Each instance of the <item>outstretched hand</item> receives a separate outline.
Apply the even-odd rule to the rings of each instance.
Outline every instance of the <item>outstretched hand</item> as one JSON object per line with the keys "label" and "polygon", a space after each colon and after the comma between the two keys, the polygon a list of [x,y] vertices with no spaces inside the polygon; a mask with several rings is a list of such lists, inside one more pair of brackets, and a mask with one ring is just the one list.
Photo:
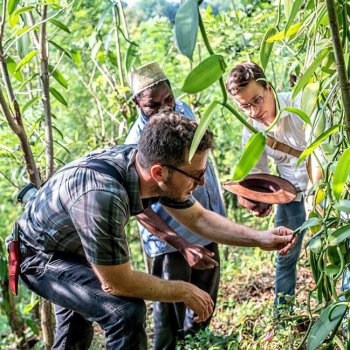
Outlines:
{"label": "outstretched hand", "polygon": [[180,251],[182,255],[183,255],[189,266],[195,269],[201,270],[214,268],[214,267],[218,266],[218,262],[212,258],[215,254],[204,247],[196,244],[189,244],[183,247]]}
{"label": "outstretched hand", "polygon": [[294,246],[296,242],[296,238],[293,234],[293,231],[285,227],[281,226],[267,231],[263,231],[262,234],[263,236],[261,237],[260,244],[261,249],[270,251],[273,250],[278,250],[278,253],[283,256],[289,253]]}

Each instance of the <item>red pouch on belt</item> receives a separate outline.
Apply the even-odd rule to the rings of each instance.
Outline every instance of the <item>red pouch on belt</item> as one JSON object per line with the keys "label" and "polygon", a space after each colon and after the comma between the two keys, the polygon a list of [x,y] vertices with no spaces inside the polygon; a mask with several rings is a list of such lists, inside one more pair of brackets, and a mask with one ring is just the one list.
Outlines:
{"label": "red pouch on belt", "polygon": [[9,245],[9,269],[8,273],[9,279],[9,284],[10,288],[14,295],[17,295],[18,289],[18,282],[20,266],[20,248],[18,236],[18,227],[16,222],[15,225],[12,240]]}

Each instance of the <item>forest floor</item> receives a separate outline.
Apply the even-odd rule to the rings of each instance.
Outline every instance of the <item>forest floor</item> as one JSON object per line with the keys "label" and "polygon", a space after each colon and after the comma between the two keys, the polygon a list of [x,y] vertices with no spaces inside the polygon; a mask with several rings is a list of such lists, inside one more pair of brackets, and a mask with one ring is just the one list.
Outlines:
{"label": "forest floor", "polygon": [[[297,349],[302,340],[308,325],[306,302],[307,298],[307,289],[315,285],[307,265],[307,260],[304,252],[301,257],[298,269],[297,292],[294,311],[291,316],[289,312],[285,312],[278,320],[274,315],[273,309],[274,291],[274,267],[275,253],[266,252],[256,249],[228,248],[226,252],[222,252],[221,271],[221,280],[219,294],[215,312],[209,328],[178,343],[177,349],[192,350],[198,349],[209,350],[250,350],[269,349],[273,350],[288,349]],[[153,342],[152,303],[147,301],[148,312],[147,323],[148,347],[152,350]],[[92,350],[104,349],[104,339],[102,333],[97,329]]]}

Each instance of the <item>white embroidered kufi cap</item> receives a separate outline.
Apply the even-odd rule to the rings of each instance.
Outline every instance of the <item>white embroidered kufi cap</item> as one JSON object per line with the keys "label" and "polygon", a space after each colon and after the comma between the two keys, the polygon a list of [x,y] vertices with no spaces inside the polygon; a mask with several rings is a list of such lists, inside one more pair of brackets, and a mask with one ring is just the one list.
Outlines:
{"label": "white embroidered kufi cap", "polygon": [[140,67],[131,72],[128,76],[129,85],[130,85],[132,92],[134,96],[138,95],[141,92],[163,81],[168,80],[164,73],[157,62],[153,62],[148,64],[147,64]]}

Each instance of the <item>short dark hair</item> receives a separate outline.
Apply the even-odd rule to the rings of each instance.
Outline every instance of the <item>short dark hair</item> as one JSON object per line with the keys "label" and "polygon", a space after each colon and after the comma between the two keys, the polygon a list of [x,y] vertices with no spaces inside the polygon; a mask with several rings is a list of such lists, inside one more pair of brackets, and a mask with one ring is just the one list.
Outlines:
{"label": "short dark hair", "polygon": [[255,81],[259,84],[265,88],[267,84],[265,80],[257,80],[260,79],[267,79],[263,70],[260,66],[253,62],[241,62],[232,69],[228,75],[226,83],[226,88],[230,95],[234,96],[236,94],[244,87],[248,85],[250,81]]}
{"label": "short dark hair", "polygon": [[164,80],[147,88],[136,95],[133,96],[133,99],[139,101],[142,97],[145,92],[153,89],[157,87],[161,84],[167,84],[172,91],[171,85],[169,80]]}
{"label": "short dark hair", "polygon": [[[192,143],[195,132],[198,126],[196,122],[189,119],[169,109],[164,109],[152,116],[144,128],[138,144],[138,159],[142,167],[147,168],[155,164],[167,164],[175,166],[181,165],[187,162],[188,152]],[[214,139],[212,131],[206,130],[196,151],[199,152],[214,148]]]}

